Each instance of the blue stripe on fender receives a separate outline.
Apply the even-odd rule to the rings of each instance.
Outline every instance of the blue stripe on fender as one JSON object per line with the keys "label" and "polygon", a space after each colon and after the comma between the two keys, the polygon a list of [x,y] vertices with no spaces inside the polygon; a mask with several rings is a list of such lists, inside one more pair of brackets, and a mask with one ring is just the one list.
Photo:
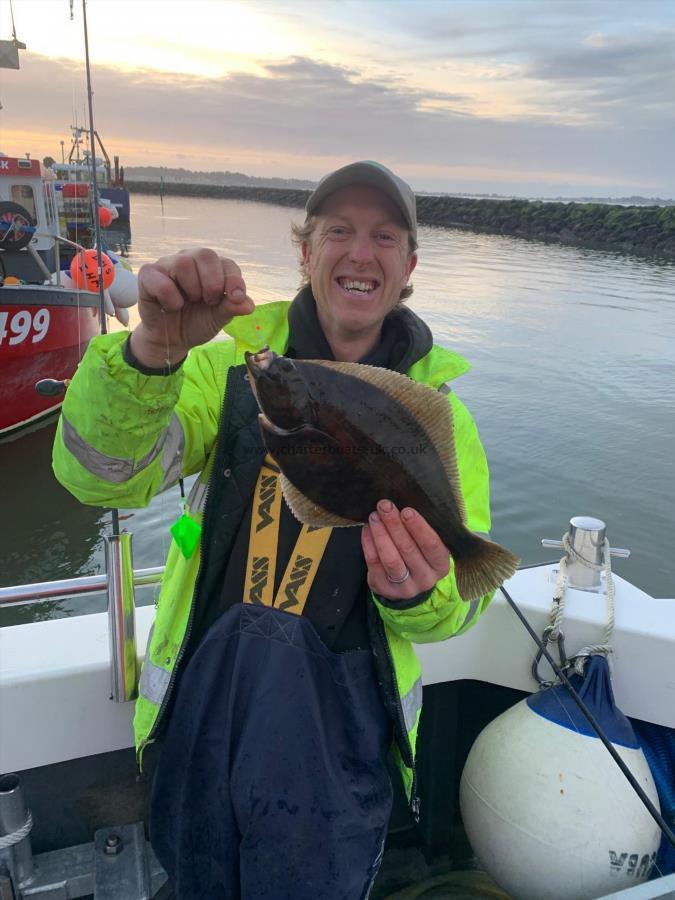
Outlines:
{"label": "blue stripe on fender", "polygon": [[[616,706],[613,693],[608,665],[604,656],[596,655],[588,659],[584,677],[574,675],[568,678],[611,742],[618,745],[637,750],[640,745],[629,721]],[[532,711],[555,724],[589,737],[598,737],[586,718],[576,705],[565,686],[560,685],[542,691],[527,698],[527,704]]]}

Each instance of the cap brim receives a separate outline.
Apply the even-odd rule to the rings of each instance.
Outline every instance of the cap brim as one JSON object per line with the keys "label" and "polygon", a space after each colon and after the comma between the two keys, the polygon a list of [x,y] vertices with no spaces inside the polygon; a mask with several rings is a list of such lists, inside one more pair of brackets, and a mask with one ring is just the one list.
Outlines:
{"label": "cap brim", "polygon": [[362,162],[358,162],[346,166],[332,173],[322,180],[309,198],[306,205],[306,211],[308,215],[316,214],[326,198],[340,188],[357,185],[364,185],[373,187],[378,189],[392,200],[401,214],[404,222],[410,231],[416,233],[416,222],[413,218],[404,194],[397,184],[394,175],[377,166]]}

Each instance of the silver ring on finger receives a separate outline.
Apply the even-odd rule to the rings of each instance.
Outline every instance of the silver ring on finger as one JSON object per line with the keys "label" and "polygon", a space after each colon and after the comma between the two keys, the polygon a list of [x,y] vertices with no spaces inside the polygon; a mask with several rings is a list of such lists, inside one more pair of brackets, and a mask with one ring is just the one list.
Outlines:
{"label": "silver ring on finger", "polygon": [[387,579],[392,583],[397,584],[401,584],[405,582],[410,576],[410,570],[406,566],[405,572],[401,578],[394,578],[387,574]]}

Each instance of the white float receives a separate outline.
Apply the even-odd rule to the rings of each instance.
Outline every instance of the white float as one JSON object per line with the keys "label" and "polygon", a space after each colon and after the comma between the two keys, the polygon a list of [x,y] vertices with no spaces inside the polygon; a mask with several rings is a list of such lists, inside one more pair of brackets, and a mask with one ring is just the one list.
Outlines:
{"label": "white float", "polygon": [[[546,694],[557,701],[549,707],[553,718],[532,709],[527,698],[491,722],[478,737],[467,759],[460,785],[460,802],[464,824],[474,851],[492,878],[517,900],[589,900],[634,886],[648,878],[660,844],[661,831],[599,739],[589,734],[590,726],[579,726],[579,714],[573,714],[566,727],[551,719],[567,719],[570,713],[557,687],[534,697],[535,703]],[[635,739],[634,746],[621,745],[610,732],[608,736],[655,807],[659,809],[657,791],[647,762]]]}
{"label": "white float", "polygon": [[112,254],[108,253],[114,267],[114,278],[112,283],[109,288],[111,299],[116,308],[127,308],[135,305],[138,300],[138,284],[136,275],[133,273],[128,263]]}

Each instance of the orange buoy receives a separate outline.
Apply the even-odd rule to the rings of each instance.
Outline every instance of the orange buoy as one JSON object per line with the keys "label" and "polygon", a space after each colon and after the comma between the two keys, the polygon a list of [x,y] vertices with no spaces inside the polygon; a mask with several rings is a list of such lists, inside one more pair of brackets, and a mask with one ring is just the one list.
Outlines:
{"label": "orange buoy", "polygon": [[99,223],[102,228],[106,228],[110,225],[113,220],[113,216],[111,211],[106,207],[102,206],[98,208],[98,213]]}
{"label": "orange buoy", "polygon": [[[98,255],[96,249],[88,249],[77,254],[71,262],[70,273],[73,280],[78,288],[93,291],[99,291],[98,266]],[[110,287],[114,278],[114,267],[112,262],[106,254],[102,254],[102,277],[104,289]]]}

